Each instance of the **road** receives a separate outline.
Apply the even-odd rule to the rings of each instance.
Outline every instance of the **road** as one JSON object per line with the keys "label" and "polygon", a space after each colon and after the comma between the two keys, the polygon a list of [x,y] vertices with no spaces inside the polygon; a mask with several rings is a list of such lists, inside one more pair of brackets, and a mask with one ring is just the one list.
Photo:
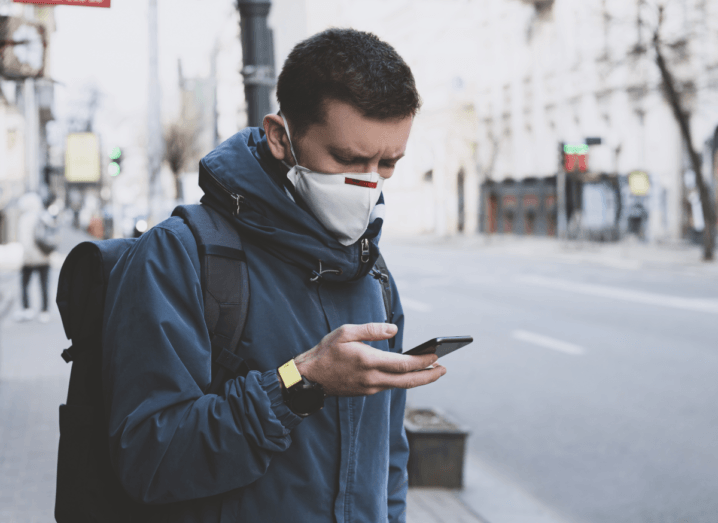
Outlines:
{"label": "road", "polygon": [[718,412],[714,403],[718,395],[718,275],[715,270],[646,263],[600,264],[526,253],[519,255],[495,247],[383,242],[384,257],[396,278],[407,312],[406,349],[436,336],[473,334],[475,343],[441,360],[449,372],[438,383],[410,391],[409,402],[414,406],[438,406],[463,422],[470,429],[469,452],[571,523],[715,523],[718,519]]}

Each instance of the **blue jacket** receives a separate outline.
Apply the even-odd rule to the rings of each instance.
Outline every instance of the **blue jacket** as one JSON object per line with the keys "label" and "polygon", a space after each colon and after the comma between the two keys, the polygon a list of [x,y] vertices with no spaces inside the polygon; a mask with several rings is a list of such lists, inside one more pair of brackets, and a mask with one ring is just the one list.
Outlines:
{"label": "blue jacket", "polygon": [[[284,185],[282,168],[269,153],[263,131],[251,127],[230,138],[201,161],[204,169],[224,188],[245,196],[237,218],[247,257],[251,295],[247,322],[241,341],[241,356],[257,370],[226,383],[222,395],[202,394],[210,379],[210,342],[204,321],[197,246],[189,229],[180,218],[170,218],[144,234],[113,268],[108,287],[103,337],[103,380],[109,423],[111,459],[122,484],[133,498],[149,504],[168,504],[168,522],[405,522],[408,446],[403,427],[405,390],[392,390],[365,397],[327,397],[324,409],[302,420],[284,405],[275,368],[317,344],[328,333],[341,325],[387,321],[379,282],[369,272],[378,253],[378,231],[366,231],[371,243],[372,261],[361,263],[359,243],[345,248],[336,241]],[[399,326],[394,351],[401,352],[404,317],[393,280],[393,322]],[[390,350],[387,340],[370,344],[380,350]],[[321,268],[338,270],[311,281]],[[205,187],[206,198],[221,197]]]}

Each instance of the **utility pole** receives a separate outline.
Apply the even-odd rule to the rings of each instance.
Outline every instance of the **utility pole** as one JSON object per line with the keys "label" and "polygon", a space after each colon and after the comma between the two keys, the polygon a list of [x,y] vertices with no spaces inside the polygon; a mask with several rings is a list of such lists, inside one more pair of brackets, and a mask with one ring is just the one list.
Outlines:
{"label": "utility pole", "polygon": [[212,99],[212,119],[213,147],[216,148],[220,143],[219,139],[218,120],[219,116],[218,111],[218,84],[217,65],[219,50],[219,41],[216,41],[212,53],[211,70],[212,92],[213,90]]}
{"label": "utility pole", "polygon": [[40,127],[38,107],[35,86],[35,80],[32,78],[27,78],[23,80],[22,89],[23,109],[25,121],[25,157],[27,177],[25,185],[27,191],[37,192],[40,187],[39,158],[39,141]]}
{"label": "utility pole", "polygon": [[564,159],[565,152],[564,149],[565,145],[564,141],[559,143],[558,169],[556,181],[557,215],[557,232],[559,240],[565,240],[567,237],[567,212],[566,189],[566,175]]}
{"label": "utility pole", "polygon": [[241,36],[244,67],[242,73],[244,79],[245,95],[247,104],[248,126],[261,126],[264,116],[270,113],[270,95],[275,83],[274,72],[274,63],[272,37],[267,24],[267,17],[271,7],[271,0],[237,0],[237,5],[240,15]]}
{"label": "utility pole", "polygon": [[149,0],[148,25],[149,35],[149,82],[147,144],[149,219],[151,227],[159,222],[159,204],[160,194],[159,179],[162,157],[163,141],[162,143],[160,89],[158,55],[158,13],[157,0]]}

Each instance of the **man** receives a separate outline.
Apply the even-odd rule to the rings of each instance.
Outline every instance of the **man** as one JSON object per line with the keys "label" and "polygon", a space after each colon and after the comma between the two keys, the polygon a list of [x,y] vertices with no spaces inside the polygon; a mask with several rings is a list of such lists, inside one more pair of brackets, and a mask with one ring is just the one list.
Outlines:
{"label": "man", "polygon": [[[414,116],[420,104],[411,70],[390,46],[369,33],[333,28],[299,43],[290,54],[279,77],[277,91],[281,114],[265,116],[263,130],[247,128],[211,152],[201,163],[205,205],[217,205],[230,194],[241,202],[233,219],[241,234],[248,264],[251,300],[239,352],[255,371],[226,383],[221,394],[203,394],[210,380],[210,342],[204,322],[197,247],[189,229],[180,218],[172,218],[153,228],[118,262],[109,282],[105,318],[103,371],[113,464],[127,493],[144,503],[167,504],[167,521],[316,522],[352,522],[405,521],[408,447],[403,427],[405,389],[433,382],[445,373],[433,355],[401,356],[403,315],[393,281],[392,325],[387,322],[380,285],[373,268],[379,253],[381,185],[392,177],[396,162],[403,156]],[[324,392],[323,409],[318,401],[300,397],[303,390]]]}

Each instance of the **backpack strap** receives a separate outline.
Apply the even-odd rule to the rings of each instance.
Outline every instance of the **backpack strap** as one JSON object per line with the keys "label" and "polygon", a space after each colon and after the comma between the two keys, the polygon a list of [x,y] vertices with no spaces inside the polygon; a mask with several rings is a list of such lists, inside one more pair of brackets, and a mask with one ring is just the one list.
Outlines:
{"label": "backpack strap", "polygon": [[177,206],[171,215],[181,217],[188,225],[197,243],[200,262],[200,270],[203,295],[205,321],[209,331],[212,348],[212,379],[206,393],[218,393],[227,381],[238,376],[246,376],[251,369],[250,365],[237,355],[239,342],[247,319],[250,293],[246,258],[238,230],[224,217],[206,204]]}
{"label": "backpack strap", "polygon": [[[387,323],[391,323],[393,319],[392,302],[393,304],[393,295],[391,287],[388,269],[382,255],[380,253],[375,265],[375,269],[374,273],[375,278],[379,279],[381,284],[382,296],[384,303],[387,319]],[[395,343],[395,338],[391,338],[389,341],[389,345],[393,350]]]}

